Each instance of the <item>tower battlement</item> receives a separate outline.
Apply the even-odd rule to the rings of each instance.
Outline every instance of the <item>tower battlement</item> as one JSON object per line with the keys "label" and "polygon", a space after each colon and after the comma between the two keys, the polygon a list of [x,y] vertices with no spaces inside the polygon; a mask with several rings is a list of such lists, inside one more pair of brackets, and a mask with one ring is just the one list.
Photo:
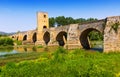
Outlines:
{"label": "tower battlement", "polygon": [[37,30],[40,31],[41,31],[46,28],[49,28],[49,20],[48,17],[49,19],[48,14],[47,12],[37,12]]}

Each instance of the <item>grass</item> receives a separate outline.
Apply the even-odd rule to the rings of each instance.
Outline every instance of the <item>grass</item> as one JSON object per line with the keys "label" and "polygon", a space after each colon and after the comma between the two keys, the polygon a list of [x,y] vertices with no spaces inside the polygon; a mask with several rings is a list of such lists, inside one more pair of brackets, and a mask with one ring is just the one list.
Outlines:
{"label": "grass", "polygon": [[92,52],[91,50],[91,52],[84,50],[79,49],[73,50],[66,50],[60,47],[56,51],[47,53],[44,53],[40,54],[38,58],[34,60],[24,61],[17,63],[12,62],[8,63],[4,66],[0,67],[0,77],[119,77],[120,75],[120,53],[111,53],[105,54],[107,53]]}

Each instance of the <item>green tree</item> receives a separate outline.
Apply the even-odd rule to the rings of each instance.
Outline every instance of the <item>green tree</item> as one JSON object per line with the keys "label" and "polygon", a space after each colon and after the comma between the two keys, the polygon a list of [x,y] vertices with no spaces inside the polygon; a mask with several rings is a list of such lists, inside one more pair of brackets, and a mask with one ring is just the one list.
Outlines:
{"label": "green tree", "polygon": [[65,19],[66,21],[66,25],[75,23],[75,20],[71,17],[66,17]]}
{"label": "green tree", "polygon": [[75,23],[82,23],[86,22],[86,19],[82,18],[79,18],[75,20]]}
{"label": "green tree", "polygon": [[63,16],[58,16],[60,17],[56,17],[55,20],[59,25],[63,25],[63,26],[67,24],[66,18]]}
{"label": "green tree", "polygon": [[89,22],[98,20],[95,18],[88,18],[86,21]]}
{"label": "green tree", "polygon": [[53,17],[49,18],[49,21],[50,27],[54,27],[55,22],[58,23],[58,24],[63,26],[66,25],[72,24],[83,23],[94,21],[98,20],[95,18],[89,18],[87,19],[83,18],[79,18],[75,19],[71,17],[58,16],[58,17],[53,18],[55,17]]}
{"label": "green tree", "polygon": [[99,40],[103,40],[103,36],[100,32],[96,31],[91,31],[93,32],[90,32],[88,36],[91,41]]}
{"label": "green tree", "polygon": [[49,23],[50,27],[54,27],[55,19],[56,18],[52,17],[50,18],[49,19]]}

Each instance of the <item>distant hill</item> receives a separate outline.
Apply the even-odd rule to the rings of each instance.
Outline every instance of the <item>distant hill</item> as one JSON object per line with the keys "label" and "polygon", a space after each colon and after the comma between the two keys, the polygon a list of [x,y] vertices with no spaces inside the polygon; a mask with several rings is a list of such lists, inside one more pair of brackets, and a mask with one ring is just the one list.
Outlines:
{"label": "distant hill", "polygon": [[11,35],[16,33],[14,32],[8,33],[0,31],[0,35]]}
{"label": "distant hill", "polygon": [[7,33],[0,31],[0,35],[6,35]]}

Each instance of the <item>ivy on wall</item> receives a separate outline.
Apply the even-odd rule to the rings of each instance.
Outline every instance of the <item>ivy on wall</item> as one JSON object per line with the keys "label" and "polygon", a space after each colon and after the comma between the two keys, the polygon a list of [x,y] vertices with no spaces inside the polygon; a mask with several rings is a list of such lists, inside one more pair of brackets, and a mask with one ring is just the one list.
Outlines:
{"label": "ivy on wall", "polygon": [[120,23],[118,22],[117,22],[113,24],[112,23],[110,31],[113,29],[115,32],[116,33],[118,33],[118,28],[120,25]]}

